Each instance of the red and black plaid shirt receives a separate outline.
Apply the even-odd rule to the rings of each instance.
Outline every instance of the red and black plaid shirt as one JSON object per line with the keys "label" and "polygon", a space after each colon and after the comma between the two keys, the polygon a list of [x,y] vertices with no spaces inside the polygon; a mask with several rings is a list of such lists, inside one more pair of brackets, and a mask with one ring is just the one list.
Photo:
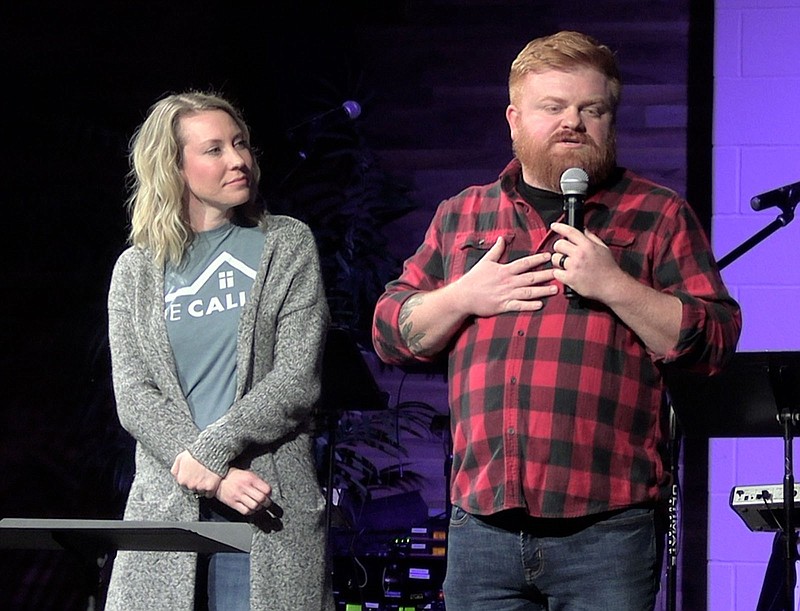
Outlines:
{"label": "red and black plaid shirt", "polygon": [[[616,181],[587,198],[584,224],[609,246],[621,268],[646,285],[679,298],[683,304],[680,340],[675,350],[662,359],[650,354],[637,336],[604,305],[586,300],[577,308],[561,294],[546,300],[543,310],[469,319],[453,340],[449,355],[450,404],[454,454],[451,501],[469,513],[486,514],[521,507],[534,517],[575,517],[654,501],[669,478],[661,459],[665,437],[662,377],[658,368],[679,366],[715,374],[735,348],[741,326],[740,310],[722,283],[704,231],[688,204],[674,193],[624,170]],[[403,303],[416,292],[437,289],[461,277],[502,235],[508,245],[501,263],[541,251],[550,251],[558,236],[547,229],[539,216],[516,192],[521,166],[515,159],[493,184],[471,188],[440,204],[421,247],[405,263],[401,278],[388,284],[376,307],[372,341],[381,359],[399,365],[414,358],[399,335],[398,314]]]}

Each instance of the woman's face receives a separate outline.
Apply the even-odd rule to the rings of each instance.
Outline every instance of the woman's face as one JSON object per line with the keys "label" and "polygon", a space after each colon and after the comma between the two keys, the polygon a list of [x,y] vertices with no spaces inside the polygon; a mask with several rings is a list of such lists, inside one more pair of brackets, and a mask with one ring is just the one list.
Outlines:
{"label": "woman's face", "polygon": [[227,112],[220,110],[210,110],[183,117],[179,123],[180,136],[183,143],[181,172],[186,185],[185,200],[190,225],[194,231],[205,231],[221,225],[232,216],[233,208],[247,202],[254,188],[252,175],[253,159],[250,144],[236,122]]}

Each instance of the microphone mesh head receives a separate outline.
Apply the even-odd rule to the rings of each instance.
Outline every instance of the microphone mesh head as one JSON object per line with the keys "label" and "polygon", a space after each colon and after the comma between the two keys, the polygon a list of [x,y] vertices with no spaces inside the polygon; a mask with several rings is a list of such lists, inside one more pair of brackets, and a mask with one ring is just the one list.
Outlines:
{"label": "microphone mesh head", "polygon": [[588,190],[589,178],[587,173],[581,168],[568,168],[561,176],[560,181],[561,190],[564,195],[585,195]]}
{"label": "microphone mesh head", "polygon": [[355,101],[351,100],[347,100],[341,105],[350,120],[355,119],[360,116],[361,112],[361,107],[359,103]]}

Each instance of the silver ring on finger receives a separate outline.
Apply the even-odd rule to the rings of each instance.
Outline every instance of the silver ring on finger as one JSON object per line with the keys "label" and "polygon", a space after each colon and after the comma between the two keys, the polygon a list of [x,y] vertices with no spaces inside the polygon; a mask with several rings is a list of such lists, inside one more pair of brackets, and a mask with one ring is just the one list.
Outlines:
{"label": "silver ring on finger", "polygon": [[561,269],[565,269],[565,264],[568,257],[566,254],[562,254],[560,259],[559,260],[558,265]]}

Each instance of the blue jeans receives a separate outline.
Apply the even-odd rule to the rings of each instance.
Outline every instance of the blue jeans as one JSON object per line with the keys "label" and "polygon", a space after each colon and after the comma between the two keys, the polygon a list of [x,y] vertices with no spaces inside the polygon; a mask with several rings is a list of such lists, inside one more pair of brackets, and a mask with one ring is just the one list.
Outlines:
{"label": "blue jeans", "polygon": [[659,576],[656,546],[656,533],[653,510],[636,508],[597,517],[556,520],[530,518],[514,512],[504,512],[495,516],[477,517],[453,506],[449,528],[446,577],[444,583],[444,599],[448,611],[626,611],[648,611],[654,608]]}
{"label": "blue jeans", "polygon": [[[198,578],[195,609],[200,611],[250,611],[250,555],[245,553],[216,553],[198,556]],[[214,500],[200,499],[200,521],[243,521],[243,517]]]}
{"label": "blue jeans", "polygon": [[250,569],[249,554],[241,553],[217,553],[211,555],[208,568],[208,611],[248,611],[250,607]]}

